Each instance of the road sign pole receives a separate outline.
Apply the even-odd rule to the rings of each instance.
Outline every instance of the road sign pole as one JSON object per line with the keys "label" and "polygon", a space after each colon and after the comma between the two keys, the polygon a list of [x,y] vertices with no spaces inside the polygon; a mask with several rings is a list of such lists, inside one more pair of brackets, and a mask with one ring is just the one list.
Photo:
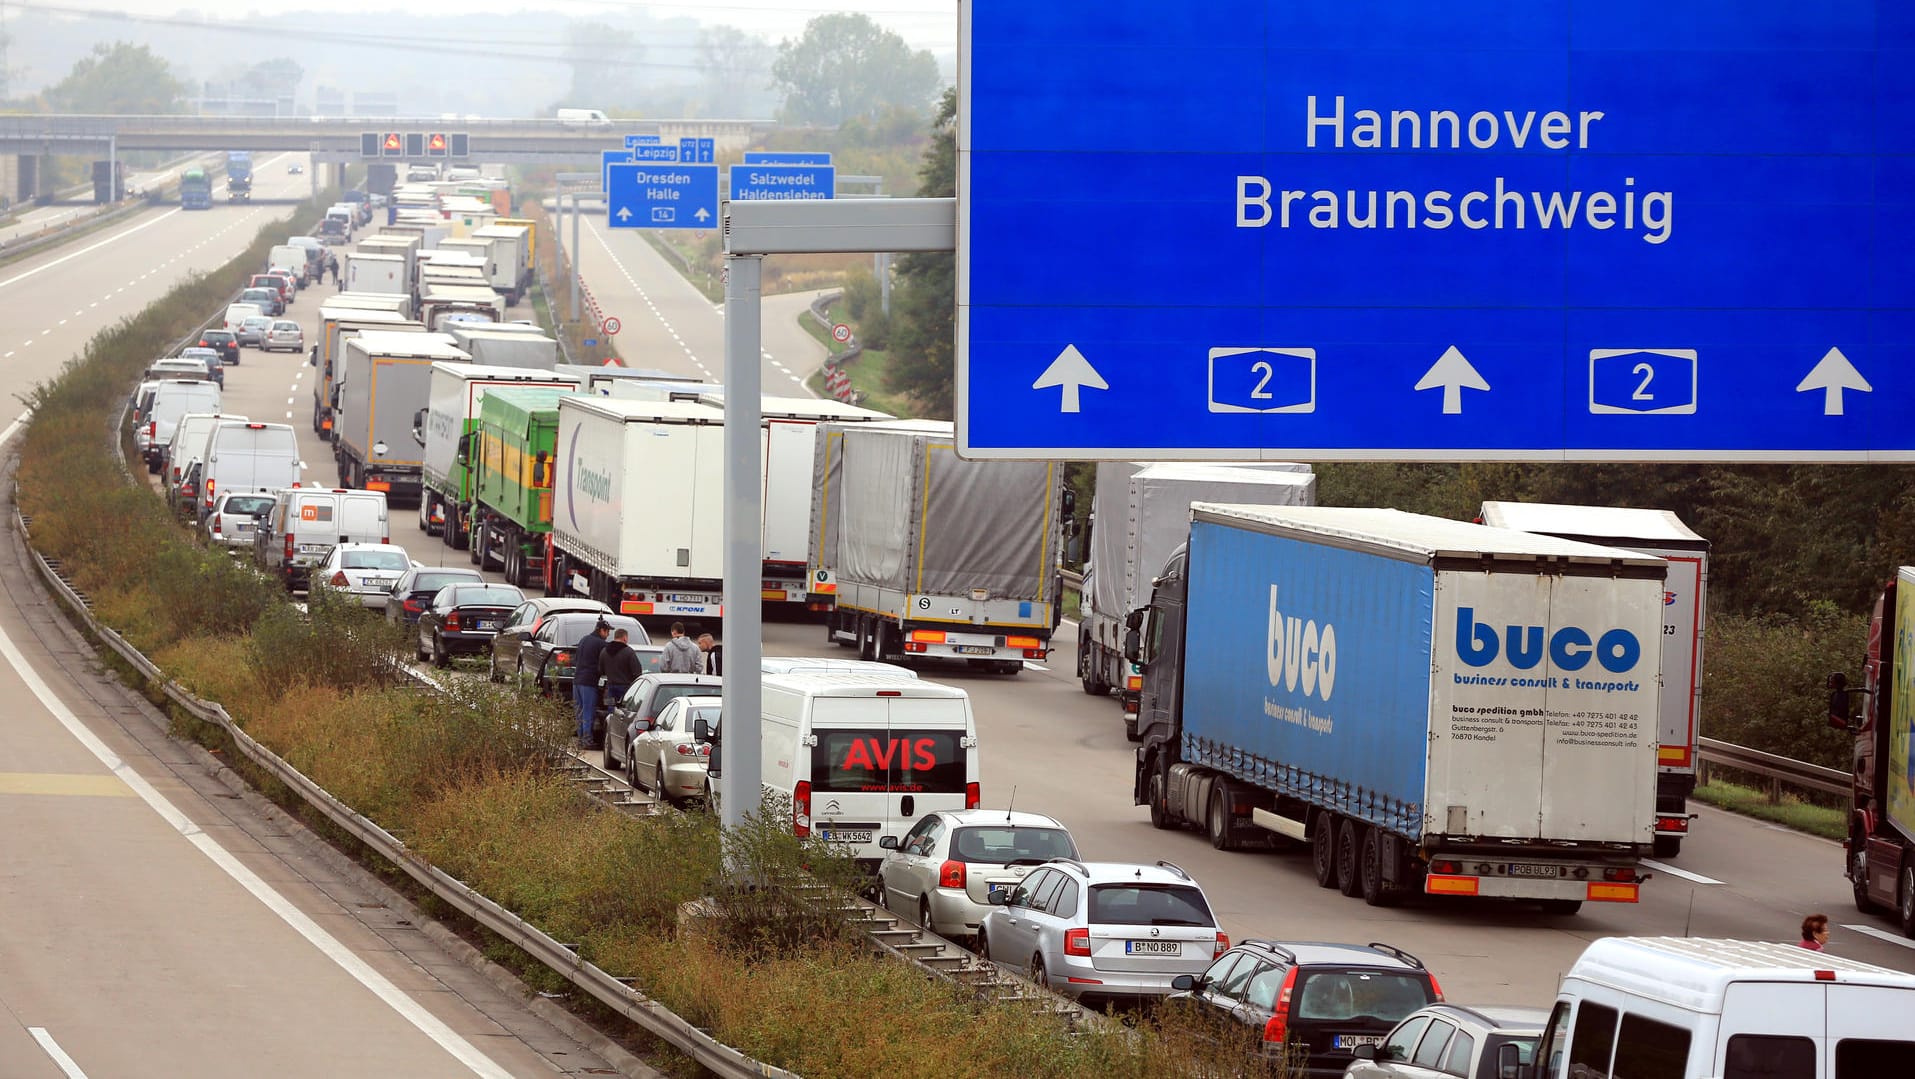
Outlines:
{"label": "road sign pole", "polygon": [[572,196],[572,268],[573,274],[570,309],[570,321],[577,322],[581,317],[581,306],[582,274],[580,269],[582,252],[580,242],[580,212],[579,197],[575,192]]}
{"label": "road sign pole", "polygon": [[762,256],[727,255],[724,396],[724,468],[725,486],[723,616],[724,668],[721,791],[721,824],[734,830],[759,811],[762,801],[762,580],[761,489],[762,357],[760,312]]}

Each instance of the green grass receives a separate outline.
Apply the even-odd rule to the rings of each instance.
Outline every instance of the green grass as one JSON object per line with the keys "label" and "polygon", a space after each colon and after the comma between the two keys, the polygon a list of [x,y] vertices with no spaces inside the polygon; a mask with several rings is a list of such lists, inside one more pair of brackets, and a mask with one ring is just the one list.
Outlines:
{"label": "green grass", "polygon": [[[886,351],[866,350],[845,366],[853,389],[864,393],[863,406],[901,417],[911,417],[918,414],[907,398],[890,393],[885,387],[885,375],[891,359]],[[801,327],[834,354],[843,349],[831,337],[828,329],[818,324],[807,312],[797,317]],[[856,324],[841,301],[830,305],[827,314],[833,323],[847,323],[856,331]],[[821,396],[829,396],[824,386],[824,372],[822,368],[808,379],[807,384]]]}
{"label": "green grass", "polygon": [[1740,814],[1780,824],[1806,833],[1837,840],[1847,835],[1847,814],[1844,810],[1805,803],[1785,792],[1780,803],[1771,803],[1766,791],[1719,781],[1695,788],[1693,799]]}

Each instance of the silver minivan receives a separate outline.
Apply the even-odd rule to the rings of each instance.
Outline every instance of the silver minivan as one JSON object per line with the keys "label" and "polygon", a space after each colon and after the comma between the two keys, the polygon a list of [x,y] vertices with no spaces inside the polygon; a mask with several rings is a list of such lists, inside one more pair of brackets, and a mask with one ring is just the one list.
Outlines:
{"label": "silver minivan", "polygon": [[258,522],[254,537],[254,562],[269,575],[280,579],[289,591],[306,587],[312,568],[322,563],[335,545],[343,542],[390,543],[387,502],[384,493],[342,488],[294,487],[277,491],[271,512]]}

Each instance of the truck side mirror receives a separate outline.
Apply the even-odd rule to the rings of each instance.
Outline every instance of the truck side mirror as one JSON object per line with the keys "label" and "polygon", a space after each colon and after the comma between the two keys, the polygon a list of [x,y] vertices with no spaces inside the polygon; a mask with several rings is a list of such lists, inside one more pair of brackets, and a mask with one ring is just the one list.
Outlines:
{"label": "truck side mirror", "polygon": [[533,487],[543,487],[548,485],[549,478],[548,471],[548,451],[539,451],[536,456],[533,467]]}
{"label": "truck side mirror", "polygon": [[458,438],[455,454],[455,459],[459,464],[464,465],[469,464],[470,432]]}
{"label": "truck side mirror", "polygon": [[422,408],[414,412],[411,433],[416,443],[422,447],[426,446],[425,425],[428,409]]}
{"label": "truck side mirror", "polygon": [[1845,675],[1840,672],[1830,674],[1827,680],[1828,693],[1828,722],[1830,727],[1840,730],[1850,730],[1851,703]]}
{"label": "truck side mirror", "polygon": [[316,343],[310,348],[308,366],[312,366],[316,367],[318,363],[318,346]]}
{"label": "truck side mirror", "polygon": [[1134,664],[1139,664],[1143,662],[1141,654],[1141,635],[1139,630],[1133,627],[1126,630],[1123,645],[1123,655],[1126,660]]}

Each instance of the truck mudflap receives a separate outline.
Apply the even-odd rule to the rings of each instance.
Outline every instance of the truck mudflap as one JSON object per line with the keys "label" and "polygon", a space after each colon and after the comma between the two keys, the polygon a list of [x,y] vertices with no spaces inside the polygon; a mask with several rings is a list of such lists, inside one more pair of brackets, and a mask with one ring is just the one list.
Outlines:
{"label": "truck mudflap", "polygon": [[1510,861],[1489,857],[1439,857],[1429,862],[1423,889],[1427,894],[1520,899],[1638,903],[1640,884],[1649,878],[1631,866],[1540,858]]}
{"label": "truck mudflap", "polygon": [[906,656],[960,659],[992,659],[1008,661],[1041,660],[1050,652],[1047,633],[1041,636],[1036,632],[993,634],[910,627],[903,632],[900,647]]}

